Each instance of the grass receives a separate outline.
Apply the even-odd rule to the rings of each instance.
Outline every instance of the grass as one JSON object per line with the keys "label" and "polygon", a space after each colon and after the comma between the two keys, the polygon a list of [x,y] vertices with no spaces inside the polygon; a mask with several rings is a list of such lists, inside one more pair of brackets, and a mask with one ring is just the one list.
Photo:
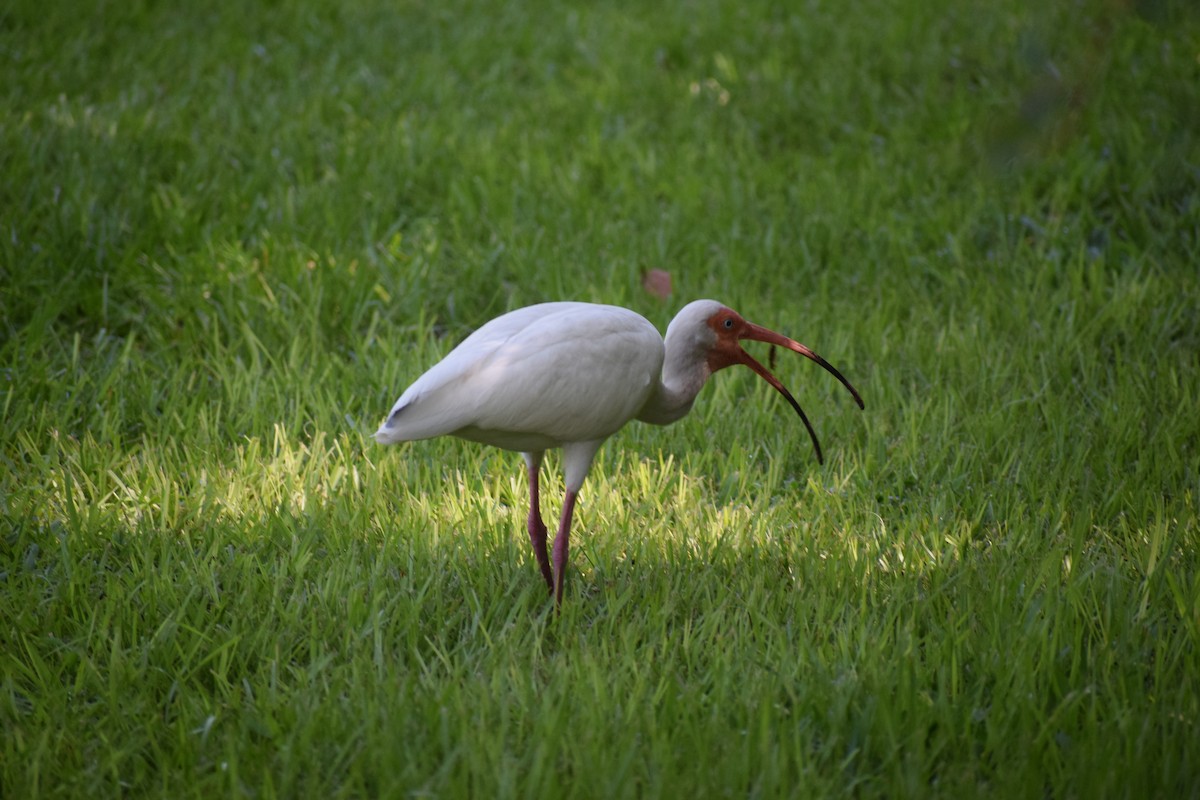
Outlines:
{"label": "grass", "polygon": [[[1200,18],[1184,2],[1024,4],[694,2],[677,6],[339,2],[78,5],[17,1],[0,10],[0,460],[0,791],[6,796],[870,797],[927,796],[1179,797],[1200,795],[1200,277]],[[789,409],[746,370],[720,374],[687,419],[665,429],[633,424],[607,444],[583,490],[562,617],[553,616],[523,531],[526,490],[518,456],[449,439],[381,449],[368,436],[401,389],[474,327],[508,308],[554,298],[627,304],[662,327],[686,300],[710,295],[822,352],[864,392],[865,414],[815,366],[782,355],[778,371],[812,416],[828,455],[820,468]],[[647,268],[670,271],[677,295],[664,304],[639,288]],[[543,511],[556,517],[562,482],[551,477]]]}

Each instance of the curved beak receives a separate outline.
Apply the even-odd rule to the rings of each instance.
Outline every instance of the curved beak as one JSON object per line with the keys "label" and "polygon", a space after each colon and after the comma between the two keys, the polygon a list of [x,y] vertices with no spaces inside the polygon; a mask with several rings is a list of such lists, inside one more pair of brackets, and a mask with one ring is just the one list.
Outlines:
{"label": "curved beak", "polygon": [[[783,347],[798,353],[814,361],[837,378],[850,392],[860,409],[865,408],[863,401],[858,392],[839,371],[811,349],[789,338],[763,327],[747,322],[738,335],[738,339],[750,339]],[[789,391],[770,371],[738,346],[725,353],[730,360],[748,366],[784,396],[800,417],[808,431],[819,463],[823,464],[823,456],[817,435],[803,410]]]}

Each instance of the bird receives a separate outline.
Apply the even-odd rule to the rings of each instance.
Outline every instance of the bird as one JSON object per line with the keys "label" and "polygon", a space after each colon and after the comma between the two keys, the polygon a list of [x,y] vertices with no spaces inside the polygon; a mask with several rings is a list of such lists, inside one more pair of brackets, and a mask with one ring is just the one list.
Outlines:
{"label": "bird", "polygon": [[[711,374],[737,364],[749,367],[786,398],[808,430],[818,463],[824,463],[820,444],[811,423],[787,387],[740,346],[747,339],[787,348],[816,362],[847,387],[860,409],[865,408],[861,395],[837,369],[804,344],[748,321],[728,307],[714,300],[696,300],[683,307],[669,324],[664,338],[644,316],[619,306],[578,302],[549,302],[518,308],[486,322],[413,382],[397,400],[373,437],[384,445],[448,435],[521,453],[527,470],[530,501],[527,529],[540,571],[559,611],[563,600],[572,516],[579,493],[601,444],[632,419],[664,426],[685,417]],[[548,531],[540,512],[539,475],[545,451],[561,447],[565,494],[551,556],[547,549]]]}

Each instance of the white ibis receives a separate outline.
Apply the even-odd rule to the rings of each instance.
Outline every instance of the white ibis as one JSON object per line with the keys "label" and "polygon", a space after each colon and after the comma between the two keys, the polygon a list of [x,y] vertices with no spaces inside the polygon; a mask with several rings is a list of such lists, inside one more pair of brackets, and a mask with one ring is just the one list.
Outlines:
{"label": "white ibis", "polygon": [[[861,396],[839,371],[806,346],[746,320],[716,301],[700,300],[687,304],[669,324],[665,338],[643,316],[622,307],[574,302],[551,302],[518,309],[487,322],[414,382],[399,398],[374,437],[382,445],[449,435],[521,452],[527,465],[530,491],[528,531],[540,569],[559,606],[562,602],[570,525],[577,496],[601,443],[632,419],[664,426],[685,416],[711,373],[735,364],[746,364],[784,396],[802,419],[812,440],[818,462],[823,461],[818,439],[802,408],[780,381],[740,347],[739,340],[750,339],[784,347],[812,359],[835,376],[863,408]],[[540,515],[539,470],[546,449],[562,447],[566,494],[553,550],[553,572],[547,552],[547,530]]]}

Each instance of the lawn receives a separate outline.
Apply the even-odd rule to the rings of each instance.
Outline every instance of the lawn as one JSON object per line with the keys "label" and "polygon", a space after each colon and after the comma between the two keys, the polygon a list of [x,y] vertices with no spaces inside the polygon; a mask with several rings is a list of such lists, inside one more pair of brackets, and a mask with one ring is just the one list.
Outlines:
{"label": "lawn", "polygon": [[[12,0],[0,10],[0,787],[3,797],[1198,797],[1200,781],[1200,15],[1184,0],[932,3],[915,0],[586,4],[298,0],[256,4]],[[524,530],[528,493],[519,455],[449,438],[382,448],[370,436],[403,388],[488,318],[532,302],[572,299],[627,305],[663,328],[682,305],[709,296],[820,351],[863,393],[865,412],[817,365],[781,350],[774,363],[822,435],[823,466],[788,405],[745,368],[716,375],[689,416],[667,428],[633,423],[605,445],[581,494],[562,615],[548,599]],[[543,514],[556,520],[563,492],[557,455],[543,482]],[[675,293],[664,301],[641,286],[648,269],[670,272]]]}

